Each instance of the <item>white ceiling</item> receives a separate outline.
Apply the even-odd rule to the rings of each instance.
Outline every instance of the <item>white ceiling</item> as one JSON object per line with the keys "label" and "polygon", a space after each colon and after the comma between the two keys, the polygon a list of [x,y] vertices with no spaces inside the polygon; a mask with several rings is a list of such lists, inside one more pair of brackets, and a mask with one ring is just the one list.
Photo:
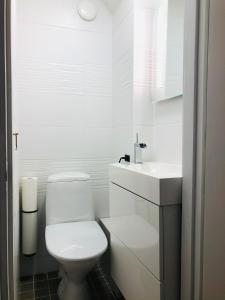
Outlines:
{"label": "white ceiling", "polygon": [[121,1],[122,0],[103,0],[103,3],[104,1],[107,7],[108,7],[111,12],[114,12]]}

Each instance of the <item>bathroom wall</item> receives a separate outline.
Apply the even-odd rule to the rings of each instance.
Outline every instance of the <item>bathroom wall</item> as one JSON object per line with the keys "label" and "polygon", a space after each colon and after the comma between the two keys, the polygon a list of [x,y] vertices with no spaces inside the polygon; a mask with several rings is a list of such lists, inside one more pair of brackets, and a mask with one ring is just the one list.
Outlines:
{"label": "bathroom wall", "polygon": [[126,153],[132,155],[133,143],[133,71],[134,73],[133,66],[134,65],[133,58],[133,35],[134,9],[133,0],[123,0],[117,8],[113,15],[112,39],[113,53],[113,127],[113,151],[114,161],[118,161],[119,158]]}
{"label": "bathroom wall", "polygon": [[[138,131],[141,140],[149,144],[153,141],[153,105],[151,99],[151,41],[152,43],[151,33],[152,29],[151,24],[152,20],[151,15],[151,11],[144,10],[140,2],[132,0],[124,0],[119,5],[113,15],[113,106],[114,160],[118,160],[120,156],[126,153],[131,155],[133,160],[133,145],[136,138],[136,134]],[[143,153],[143,159],[147,160],[151,160],[152,150],[150,146]]]}
{"label": "bathroom wall", "polygon": [[139,133],[139,141],[147,143],[147,148],[143,150],[143,161],[151,161],[153,157],[153,146],[154,112],[154,108],[151,97],[151,92],[153,77],[152,79],[153,59],[153,36],[154,28],[153,23],[154,11],[152,8],[150,1],[140,0],[134,0],[134,30],[133,47],[134,51],[133,58],[134,63],[133,92],[133,143],[136,139],[136,133]]}
{"label": "bathroom wall", "polygon": [[[157,160],[173,163],[181,163],[182,159],[182,95],[173,99],[160,102],[154,104],[154,158]],[[166,69],[166,83],[163,84],[167,86],[167,91],[173,91],[172,95],[177,92],[179,95],[182,84],[182,69],[183,71],[182,62],[183,45],[184,17],[184,8],[185,0],[168,0],[168,14],[166,22],[167,26],[167,41],[165,44],[167,48]],[[157,73],[158,68],[153,71]],[[149,1],[153,3],[155,1]]]}
{"label": "bathroom wall", "polygon": [[169,163],[175,163],[182,164],[182,129],[183,125],[182,120],[183,110],[183,106],[182,95],[181,97],[156,103],[154,105],[154,136],[153,140],[154,150],[154,160],[162,161]]}
{"label": "bathroom wall", "polygon": [[133,145],[136,138],[136,134],[138,131],[140,141],[147,143],[147,149],[143,150],[143,161],[155,160],[171,163],[181,163],[182,159],[182,97],[155,103],[153,103],[151,94],[153,78],[154,58],[153,51],[154,53],[153,36],[154,26],[155,2],[142,0],[123,0],[113,15],[113,125],[114,159],[115,161],[126,152],[133,157]]}
{"label": "bathroom wall", "polygon": [[154,70],[154,46],[153,42],[154,26],[154,19],[156,2],[152,0],[148,1],[144,0],[134,0],[134,59],[134,90],[133,95],[134,134],[133,141],[135,138],[135,133],[138,132],[140,136],[141,141],[147,143],[148,148],[142,152],[144,161],[155,160],[170,163],[182,163],[182,97],[175,98],[170,100],[162,101],[157,103],[153,103],[151,94]]}
{"label": "bathroom wall", "polygon": [[76,170],[88,172],[91,176],[97,217],[108,216],[108,165],[112,160],[112,20],[111,15],[101,0],[95,0],[99,10],[95,22],[85,22],[81,20],[76,11],[76,0],[25,0],[17,2],[17,43],[14,52],[16,59],[15,95],[20,107],[19,113],[20,137],[19,143],[21,176],[35,176],[39,178],[38,200],[39,214],[38,237],[38,254],[34,259],[22,258],[21,270],[24,275],[32,272],[41,272],[57,268],[54,261],[49,257],[45,248],[44,232],[45,228],[45,203],[46,181],[48,175],[56,172]]}

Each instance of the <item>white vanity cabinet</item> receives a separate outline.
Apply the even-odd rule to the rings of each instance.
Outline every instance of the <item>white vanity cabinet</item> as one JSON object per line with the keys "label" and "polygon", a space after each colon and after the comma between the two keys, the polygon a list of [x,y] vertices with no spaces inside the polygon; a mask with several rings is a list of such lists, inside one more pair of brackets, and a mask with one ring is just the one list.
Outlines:
{"label": "white vanity cabinet", "polygon": [[[176,193],[176,197],[168,201],[170,196],[166,199],[159,200],[160,193],[157,193],[156,199],[147,199],[135,193],[135,184],[139,186],[138,180],[134,180],[135,176],[138,176],[141,183],[141,176],[147,176],[151,177],[151,172],[143,173],[137,172],[133,169],[125,167],[128,172],[136,172],[136,174],[128,174],[128,176],[124,173],[124,166],[116,165],[110,166],[110,217],[102,219],[102,223],[110,237],[110,247],[111,275],[117,285],[126,299],[127,300],[180,300],[180,247],[181,215],[181,178],[178,172],[174,178],[174,190],[173,187],[173,179],[169,178],[171,185],[169,189],[172,193]],[[150,191],[151,196],[151,182],[154,182],[153,190],[159,191],[157,185],[160,185],[161,178],[153,178],[149,178],[150,186],[145,187]],[[161,196],[165,197],[167,194],[162,191]],[[133,186],[129,177],[133,179]],[[115,175],[119,173],[118,177]]]}

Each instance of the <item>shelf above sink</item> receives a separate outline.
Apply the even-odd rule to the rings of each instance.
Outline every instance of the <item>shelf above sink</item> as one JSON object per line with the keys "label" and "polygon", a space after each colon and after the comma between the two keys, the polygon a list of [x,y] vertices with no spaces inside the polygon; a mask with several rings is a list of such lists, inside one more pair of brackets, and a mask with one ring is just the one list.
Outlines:
{"label": "shelf above sink", "polygon": [[181,166],[173,164],[169,164],[158,162],[148,162],[141,164],[134,164],[132,163],[127,165],[118,163],[110,165],[110,180],[114,183],[144,198],[158,205],[172,205],[176,204],[181,203],[182,172]]}

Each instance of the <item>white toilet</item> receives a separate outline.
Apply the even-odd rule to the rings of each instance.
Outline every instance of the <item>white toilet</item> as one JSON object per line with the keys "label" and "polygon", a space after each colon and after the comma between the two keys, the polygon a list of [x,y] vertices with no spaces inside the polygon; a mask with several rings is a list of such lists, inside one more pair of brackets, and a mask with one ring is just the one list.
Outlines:
{"label": "white toilet", "polygon": [[100,257],[107,250],[107,240],[101,228],[95,220],[91,189],[90,184],[90,178],[88,174],[73,172],[71,173],[62,173],[53,175],[48,178],[46,202],[46,228],[45,237],[47,250],[60,264],[62,271],[63,277],[58,289],[59,298],[63,300],[85,300],[90,298],[87,291],[85,278],[87,274],[95,265]]}

